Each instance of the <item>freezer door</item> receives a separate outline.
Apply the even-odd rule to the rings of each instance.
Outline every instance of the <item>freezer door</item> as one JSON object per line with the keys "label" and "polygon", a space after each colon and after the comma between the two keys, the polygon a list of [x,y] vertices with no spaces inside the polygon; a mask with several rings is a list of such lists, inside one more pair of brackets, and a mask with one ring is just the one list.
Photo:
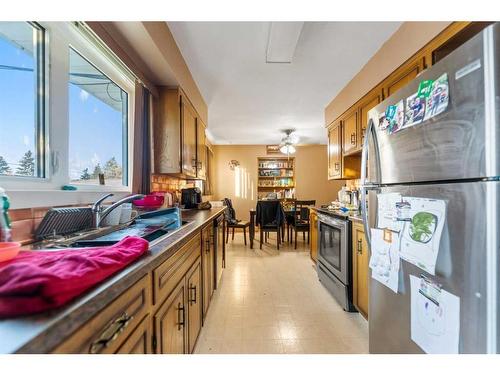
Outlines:
{"label": "freezer door", "polygon": [[[460,332],[459,353],[475,353],[498,352],[495,346],[498,339],[497,317],[496,312],[498,300],[497,256],[498,246],[496,235],[500,229],[498,223],[499,182],[473,182],[475,183],[419,185],[381,188],[382,193],[396,192],[404,196],[441,199],[446,201],[446,219],[440,242],[440,248],[437,259],[435,277],[406,261],[401,260],[399,279],[399,290],[398,295],[382,284],[370,277],[369,335],[369,347],[371,353],[422,353],[420,347],[411,340],[410,325],[410,274],[419,277],[422,273],[441,285],[444,290],[460,297]],[[376,212],[377,202],[377,193],[372,191],[368,194],[370,212]],[[369,224],[370,228],[376,226],[376,215],[371,214]]]}
{"label": "freezer door", "polygon": [[[499,107],[495,102],[495,73],[498,78],[498,70],[491,55],[495,53],[500,39],[500,26],[492,25],[429,69],[425,71],[412,82],[369,112],[369,118],[375,122],[375,135],[371,140],[369,157],[369,181],[383,184],[440,181],[489,177],[500,175],[498,170],[500,153],[496,152],[499,146],[500,138],[497,134]],[[426,80],[435,80],[447,72],[449,87],[449,100],[447,108],[444,112],[417,125],[390,134],[379,127],[379,119],[389,106],[403,101],[406,110],[407,106],[406,99],[417,92],[420,82]],[[376,176],[375,159],[373,154],[378,148],[380,176]]]}

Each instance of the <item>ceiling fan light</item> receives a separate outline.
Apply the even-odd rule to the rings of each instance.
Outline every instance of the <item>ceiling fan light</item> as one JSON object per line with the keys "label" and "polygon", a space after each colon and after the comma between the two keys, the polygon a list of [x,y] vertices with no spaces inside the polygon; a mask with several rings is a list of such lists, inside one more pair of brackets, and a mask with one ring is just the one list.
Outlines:
{"label": "ceiling fan light", "polygon": [[290,144],[286,144],[280,147],[280,152],[284,154],[292,154],[296,152],[296,150],[294,146]]}

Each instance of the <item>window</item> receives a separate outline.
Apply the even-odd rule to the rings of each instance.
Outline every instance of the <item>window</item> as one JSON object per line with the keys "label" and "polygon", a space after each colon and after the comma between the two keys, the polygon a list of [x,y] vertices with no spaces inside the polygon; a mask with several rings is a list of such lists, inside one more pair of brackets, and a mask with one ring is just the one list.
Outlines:
{"label": "window", "polygon": [[106,185],[117,186],[128,186],[127,170],[128,146],[128,94],[108,77],[72,48],[70,48],[69,66],[69,176],[72,183],[88,184],[95,185],[99,184],[99,174],[104,174]]}
{"label": "window", "polygon": [[44,29],[37,24],[24,22],[0,22],[0,175],[5,175],[29,177],[45,177],[45,108],[44,104],[45,94],[45,36]]}

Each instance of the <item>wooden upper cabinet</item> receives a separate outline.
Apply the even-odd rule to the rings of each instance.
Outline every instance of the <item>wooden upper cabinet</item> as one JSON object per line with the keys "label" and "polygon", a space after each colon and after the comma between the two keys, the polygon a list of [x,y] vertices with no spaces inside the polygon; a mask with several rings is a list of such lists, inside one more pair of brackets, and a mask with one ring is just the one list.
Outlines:
{"label": "wooden upper cabinet", "polygon": [[187,100],[183,97],[182,102],[182,170],[184,174],[190,177],[196,177],[197,173],[197,161],[196,157],[197,147],[197,116],[195,110]]}
{"label": "wooden upper cabinet", "polygon": [[359,149],[362,149],[364,142],[366,131],[368,124],[368,112],[377,105],[381,102],[382,96],[382,90],[379,88],[377,88],[364,97],[360,104],[358,108],[358,114],[359,122],[358,126],[359,144]]}
{"label": "wooden upper cabinet", "polygon": [[427,67],[430,67],[456,49],[483,30],[486,27],[494,22],[476,22],[460,21],[458,22],[454,22],[428,44],[425,48],[425,62]]}
{"label": "wooden upper cabinet", "polygon": [[202,120],[198,118],[197,125],[197,177],[205,181],[207,173],[207,153],[206,138],[205,131],[206,127]]}
{"label": "wooden upper cabinet", "polygon": [[425,68],[429,67],[444,57],[490,24],[490,22],[454,22],[444,30],[423,48],[393,72],[374,88],[348,109],[328,126],[328,179],[352,179],[360,177],[361,165],[360,151],[363,146],[368,120],[368,112],[383,100],[392,95],[416,78]]}
{"label": "wooden upper cabinet", "polygon": [[355,108],[353,110],[349,111],[346,115],[342,116],[342,128],[343,150],[343,154],[348,154],[359,151],[358,132],[357,120],[358,114]]}
{"label": "wooden upper cabinet", "polygon": [[399,68],[390,75],[383,83],[383,89],[384,99],[392,95],[412,81],[424,68],[424,58],[423,54],[419,54],[410,61]]}
{"label": "wooden upper cabinet", "polygon": [[154,122],[153,132],[154,146],[154,173],[182,173],[181,158],[181,151],[182,146],[181,141],[181,97],[179,89],[160,88],[159,92],[158,109],[158,121]]}
{"label": "wooden upper cabinet", "polygon": [[336,121],[338,122],[333,123],[328,130],[328,179],[335,179],[342,178],[342,135],[341,131],[342,127],[340,121]]}
{"label": "wooden upper cabinet", "polygon": [[171,88],[161,87],[159,91],[158,109],[159,117],[153,128],[154,150],[154,173],[174,175],[178,177],[192,179],[199,178],[203,180],[206,176],[206,152],[201,152],[206,147],[205,134],[205,127],[194,108],[185,94],[180,88]]}

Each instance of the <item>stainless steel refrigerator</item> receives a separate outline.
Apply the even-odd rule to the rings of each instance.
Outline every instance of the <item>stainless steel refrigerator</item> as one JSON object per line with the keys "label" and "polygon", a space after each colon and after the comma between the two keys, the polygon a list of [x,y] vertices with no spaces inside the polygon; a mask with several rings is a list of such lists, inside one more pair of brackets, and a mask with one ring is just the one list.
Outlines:
{"label": "stainless steel refrigerator", "polygon": [[[493,24],[420,75],[412,82],[369,112],[369,122],[362,157],[362,209],[367,239],[370,244],[370,228],[377,227],[377,194],[395,192],[403,196],[438,199],[446,201],[446,218],[439,245],[439,251],[434,275],[430,275],[418,267],[404,260],[400,263],[399,290],[397,294],[370,277],[369,326],[369,349],[371,353],[423,353],[422,349],[411,339],[410,275],[425,276],[460,298],[460,320],[459,353],[498,353],[499,325],[498,316],[499,292],[498,271],[499,267],[500,137],[499,107],[500,103],[500,26]],[[447,73],[449,103],[443,112],[416,125],[391,133],[381,124],[388,107],[403,102],[417,92],[420,82],[427,80],[435,80]]]}

